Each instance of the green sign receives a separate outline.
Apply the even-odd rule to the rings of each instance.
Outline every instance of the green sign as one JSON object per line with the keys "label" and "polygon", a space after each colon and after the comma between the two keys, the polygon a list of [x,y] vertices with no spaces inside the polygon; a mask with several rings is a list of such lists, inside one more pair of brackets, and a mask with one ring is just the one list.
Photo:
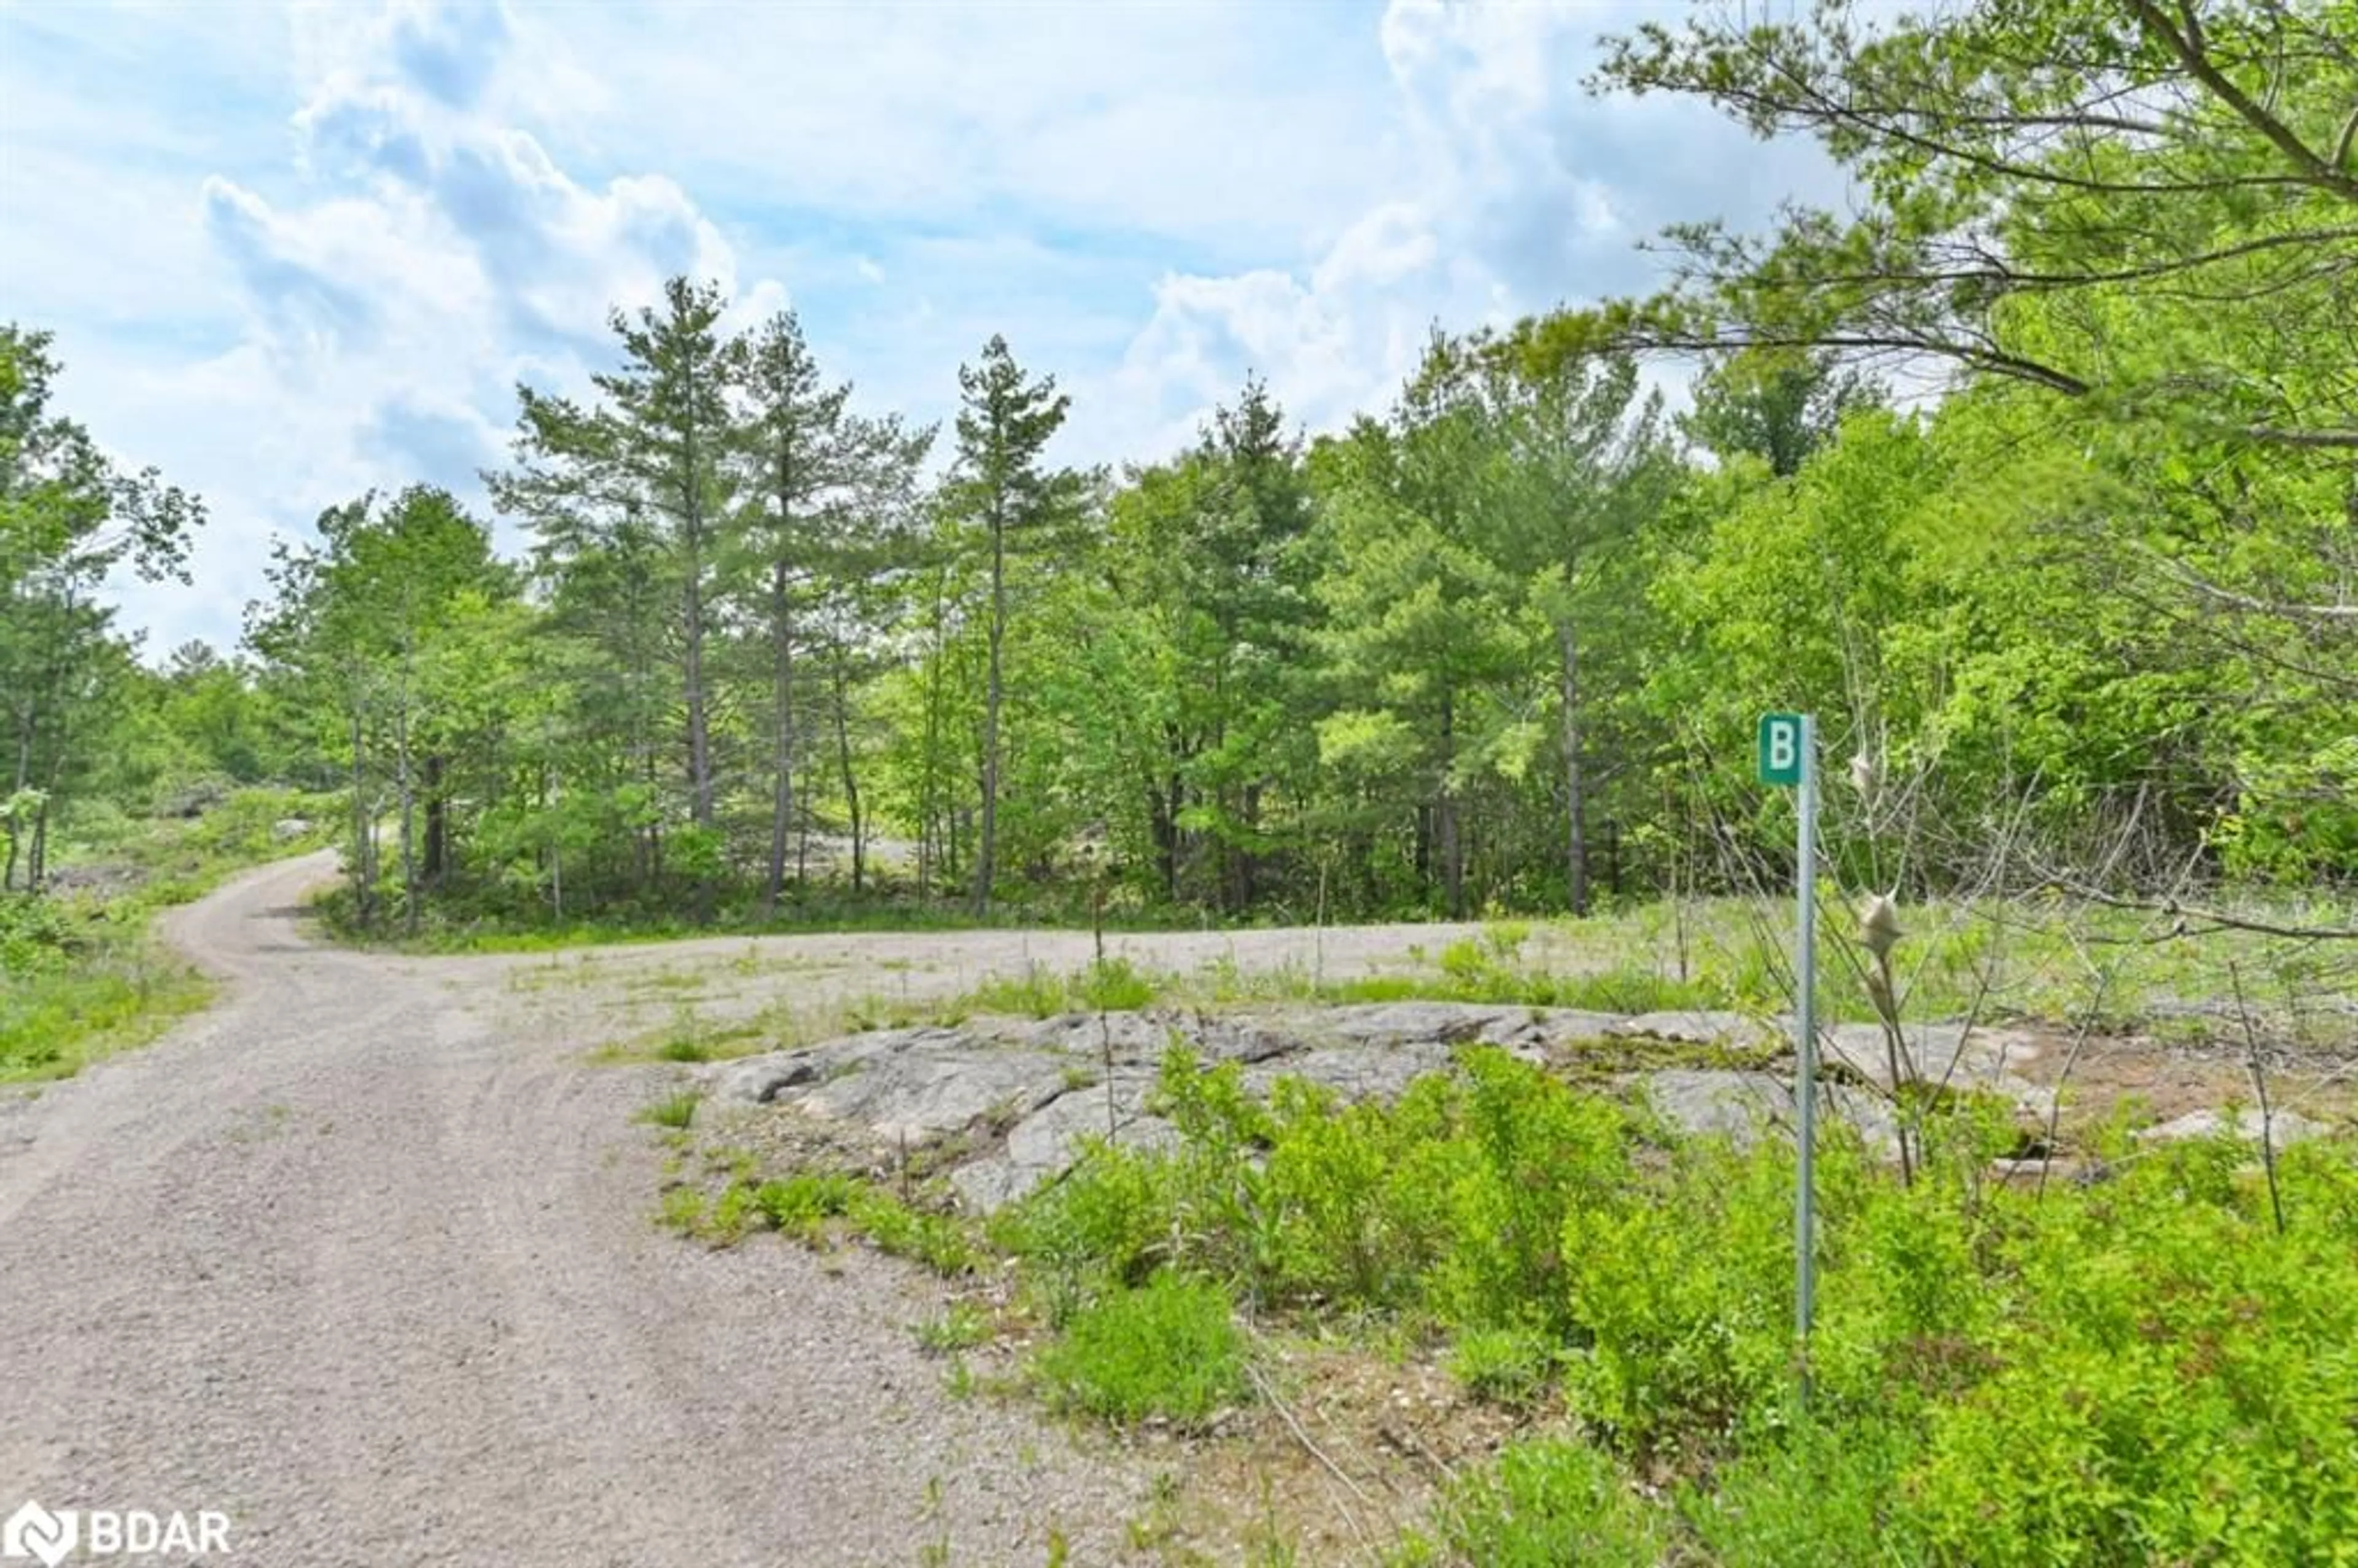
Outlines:
{"label": "green sign", "polygon": [[1758,769],[1760,781],[1768,784],[1798,787],[1803,780],[1804,716],[1795,713],[1768,713],[1760,718],[1758,732]]}

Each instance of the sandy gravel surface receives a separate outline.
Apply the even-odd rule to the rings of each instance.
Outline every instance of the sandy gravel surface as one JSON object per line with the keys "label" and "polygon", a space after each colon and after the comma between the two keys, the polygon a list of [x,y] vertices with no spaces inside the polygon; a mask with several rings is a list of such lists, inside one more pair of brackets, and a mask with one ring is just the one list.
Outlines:
{"label": "sandy gravel surface", "polygon": [[284,1564],[762,1564],[907,1562],[946,1541],[950,1562],[1044,1562],[1048,1527],[1109,1548],[1136,1480],[1020,1413],[950,1398],[907,1331],[924,1301],[890,1266],[828,1267],[782,1244],[710,1254],[650,1227],[654,1154],[629,1114],[651,1091],[646,1072],[579,1066],[581,1040],[525,1026],[496,965],[387,959],[308,946],[291,906],[329,868],[316,859],[263,871],[179,914],[174,938],[233,982],[224,1004],[170,1040],[0,1110],[0,1508],[220,1509],[233,1516],[232,1561]]}

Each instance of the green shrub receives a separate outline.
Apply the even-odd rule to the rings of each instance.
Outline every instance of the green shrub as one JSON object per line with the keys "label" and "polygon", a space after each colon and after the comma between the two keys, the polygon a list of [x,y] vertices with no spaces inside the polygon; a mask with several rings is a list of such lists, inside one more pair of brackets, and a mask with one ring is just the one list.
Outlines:
{"label": "green shrub", "polygon": [[1681,1138],[1493,1049],[1464,1052],[1460,1075],[1422,1080],[1393,1105],[1339,1105],[1324,1090],[1282,1080],[1265,1106],[1245,1092],[1239,1069],[1166,1059],[1159,1102],[1183,1136],[1176,1148],[1097,1148],[1060,1184],[1004,1211],[992,1227],[1036,1309],[1077,1336],[1184,1273],[1268,1312],[1450,1335],[1449,1366],[1480,1397],[1529,1405],[1556,1388],[1606,1453],[1684,1480],[1674,1509],[1631,1500],[1595,1455],[1534,1448],[1455,1500],[1446,1545],[1475,1562],[1645,1549],[1672,1529],[1715,1563],[1886,1562],[1947,1564],[2358,1563],[2358,1145],[2344,1138],[2303,1144],[2279,1161],[2283,1234],[2247,1145],[2231,1137],[2135,1152],[2115,1130],[2111,1179],[2028,1190],[1990,1182],[1986,1157],[2011,1130],[1975,1107],[1933,1113],[1912,1184],[1837,1124],[1825,1129],[1818,1160],[1819,1286],[1805,1407],[1793,1337],[1792,1152],[1786,1141]]}
{"label": "green shrub", "polygon": [[1521,1328],[1478,1328],[1466,1331],[1457,1338],[1449,1354],[1449,1370],[1477,1400],[1517,1409],[1539,1404],[1553,1390],[1559,1349],[1548,1336]]}
{"label": "green shrub", "polygon": [[847,1215],[860,1194],[862,1184],[850,1177],[835,1173],[800,1173],[780,1180],[763,1183],[755,1189],[754,1201],[774,1227],[787,1234],[807,1238],[815,1236],[826,1221]]}
{"label": "green shrub", "polygon": [[1138,970],[1127,957],[1098,958],[1077,975],[1070,989],[1071,1000],[1092,1011],[1133,1011],[1149,1006],[1160,992],[1157,981]]}
{"label": "green shrub", "polygon": [[1452,1487],[1438,1511],[1437,1522],[1444,1542],[1458,1560],[1489,1568],[1653,1568],[1664,1559],[1669,1533],[1660,1514],[1635,1494],[1609,1454],[1582,1444],[1544,1439],[1521,1442],[1504,1450],[1492,1470],[1473,1473]]}
{"label": "green shrub", "polygon": [[1568,1387],[1576,1408],[1628,1451],[1648,1454],[1663,1448],[1713,1448],[1747,1425],[1772,1422],[1795,1383],[1792,1347],[1791,1159],[1775,1144],[1743,1155],[1716,1141],[1675,1146],[1665,1169],[1632,1173],[1620,1193],[1570,1206],[1560,1231],[1566,1308],[1572,1328],[1587,1351],[1572,1363]]}
{"label": "green shrub", "polygon": [[1908,1568],[1931,1562],[1928,1547],[1906,1509],[1903,1479],[1918,1450],[1916,1435],[1894,1423],[1869,1421],[1835,1424],[1806,1422],[1714,1471],[1708,1487],[1690,1483],[1679,1489],[1681,1519],[1715,1568],[1793,1568],[1797,1565],[1872,1563]]}
{"label": "green shrub", "polygon": [[1062,1334],[1039,1357],[1038,1371],[1044,1385],[1061,1403],[1122,1423],[1157,1415],[1182,1425],[1198,1424],[1219,1410],[1241,1400],[1249,1386],[1243,1335],[1234,1322],[1232,1300],[1217,1283],[1164,1270],[1141,1288],[1118,1290],[1075,1313]]}
{"label": "green shrub", "polygon": [[867,1184],[859,1190],[849,1205],[846,1217],[882,1251],[918,1262],[940,1276],[952,1277],[970,1272],[981,1260],[981,1251],[967,1225],[955,1216],[913,1208],[883,1188]]}
{"label": "green shrub", "polygon": [[2010,1300],[1981,1336],[1989,1370],[1936,1411],[1923,1460],[1910,1478],[1926,1530],[1941,1553],[1992,1564],[2193,1561],[2253,1563],[2358,1563],[2358,1235],[2331,1206],[2304,1206],[2301,1196],[2347,1191],[2358,1161],[2349,1144],[2291,1151],[2280,1173],[2292,1200],[2283,1236],[2232,1139],[2165,1150],[2111,1184],[2048,1208],[2008,1232],[1988,1282]]}
{"label": "green shrub", "polygon": [[63,968],[76,955],[87,951],[93,944],[93,935],[61,899],[20,893],[0,893],[0,978],[23,978]]}
{"label": "green shrub", "polygon": [[1399,1105],[1389,1108],[1367,1103],[1338,1108],[1331,1095],[1298,1080],[1281,1079],[1272,1096],[1274,1124],[1260,1187],[1268,1212],[1282,1217],[1260,1261],[1266,1265],[1251,1283],[1256,1299],[1265,1302],[1333,1302],[1358,1311],[1394,1312],[1418,1305],[1427,1273],[1452,1244],[1453,1191],[1464,1152],[1444,1136],[1454,1111],[1454,1087],[1436,1076],[1412,1087]]}
{"label": "green shrub", "polygon": [[990,977],[979,984],[966,1000],[971,1011],[1046,1019],[1073,1010],[1076,998],[1065,979],[1042,966],[1033,963],[1019,977]]}
{"label": "green shrub", "polygon": [[1466,1052],[1462,1059],[1466,1079],[1455,1136],[1461,1143],[1461,1170],[1453,1193],[1450,1249],[1433,1271],[1433,1303],[1445,1321],[1463,1327],[1530,1326],[1563,1335],[1571,1330],[1563,1238],[1567,1217],[1581,1210],[1610,1204],[1628,1178],[1634,1124],[1625,1111],[1606,1098],[1576,1093],[1530,1065],[1491,1048]]}

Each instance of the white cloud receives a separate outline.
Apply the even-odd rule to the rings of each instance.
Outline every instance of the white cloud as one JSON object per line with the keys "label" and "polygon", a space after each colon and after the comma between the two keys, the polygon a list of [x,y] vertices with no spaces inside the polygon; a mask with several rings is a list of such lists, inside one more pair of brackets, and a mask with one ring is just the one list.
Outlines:
{"label": "white cloud", "polygon": [[1602,33],[1634,25],[1650,7],[1642,0],[1599,5],[1485,5],[1455,0],[1391,0],[1376,29],[1407,133],[1398,189],[1344,226],[1322,254],[1304,266],[1217,276],[1170,275],[1156,287],[1154,312],[1105,385],[1109,408],[1088,430],[1091,445],[1129,443],[1129,455],[1152,455],[1189,433],[1253,371],[1264,375],[1288,409],[1313,431],[1340,427],[1354,412],[1384,407],[1421,354],[1433,324],[1453,331],[1498,325],[1557,306],[1645,289],[1659,279],[1636,243],[1672,221],[1726,211],[1738,222],[1764,218],[1775,200],[1800,189],[1827,200],[1833,189],[1823,160],[1805,148],[1767,151],[1690,103],[1598,102],[1582,90]]}
{"label": "white cloud", "polygon": [[1684,104],[1595,103],[1580,92],[1596,33],[1635,19],[1647,6],[1396,1],[1380,14],[1311,5],[523,7],[309,0],[287,9],[158,7],[133,14],[0,9],[0,294],[60,333],[64,404],[109,444],[207,495],[215,515],[195,592],[131,589],[126,618],[156,623],[158,642],[233,634],[238,602],[258,589],[266,538],[364,489],[425,479],[462,490],[506,442],[517,379],[573,389],[609,357],[607,310],[651,302],[670,273],[716,277],[738,291],[737,323],[794,303],[830,373],[857,380],[865,402],[930,421],[953,411],[956,368],[996,331],[1075,394],[1071,460],[1161,458],[1258,370],[1297,419],[1321,430],[1387,404],[1436,322],[1456,330],[1647,281],[1631,241],[1672,217],[1748,212],[1819,175],[1812,157],[1762,151]]}
{"label": "white cloud", "polygon": [[235,629],[235,606],[258,590],[268,535],[300,532],[321,509],[363,491],[426,480],[478,499],[477,470],[502,461],[516,380],[578,388],[606,352],[606,313],[658,301],[664,278],[685,272],[735,290],[740,325],[788,302],[781,281],[741,278],[734,249],[674,178],[630,171],[591,185],[561,169],[529,130],[501,116],[523,96],[508,89],[532,64],[511,57],[508,18],[496,5],[444,10],[405,5],[368,17],[325,8],[297,14],[290,51],[312,73],[293,116],[293,180],[261,166],[249,178],[211,173],[201,182],[202,236],[233,278],[242,329],[236,347],[140,377],[137,391],[115,390],[108,427],[174,433],[129,449],[206,495],[214,516],[193,557],[199,590],[126,587],[129,618],[157,622],[161,646],[193,632],[224,638]]}

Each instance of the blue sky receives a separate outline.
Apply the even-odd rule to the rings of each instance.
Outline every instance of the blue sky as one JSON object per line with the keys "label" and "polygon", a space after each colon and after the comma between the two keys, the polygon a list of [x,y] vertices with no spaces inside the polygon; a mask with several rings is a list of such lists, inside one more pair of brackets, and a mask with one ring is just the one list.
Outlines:
{"label": "blue sky", "polygon": [[1787,194],[1825,198],[1823,167],[1804,148],[1759,146],[1690,105],[1595,101],[1581,91],[1600,33],[1678,10],[1674,4],[1113,0],[960,5],[157,4],[0,0],[0,312],[57,334],[62,405],[114,451],[204,495],[213,514],[189,588],[124,585],[124,623],[147,629],[151,656],[190,636],[233,642],[244,601],[261,592],[269,540],[367,488],[427,480],[477,496],[474,470],[502,459],[518,381],[574,390],[603,362],[606,308],[645,302],[675,270],[728,282],[747,320],[791,305],[833,377],[854,380],[861,405],[929,422],[952,411],[957,369],[995,331],[1075,396],[1062,458],[1109,463],[1164,457],[1253,370],[1314,432],[1386,404],[1433,322],[1456,330],[1647,286],[1652,275],[1636,243],[1669,221],[1717,214],[1756,224]]}

